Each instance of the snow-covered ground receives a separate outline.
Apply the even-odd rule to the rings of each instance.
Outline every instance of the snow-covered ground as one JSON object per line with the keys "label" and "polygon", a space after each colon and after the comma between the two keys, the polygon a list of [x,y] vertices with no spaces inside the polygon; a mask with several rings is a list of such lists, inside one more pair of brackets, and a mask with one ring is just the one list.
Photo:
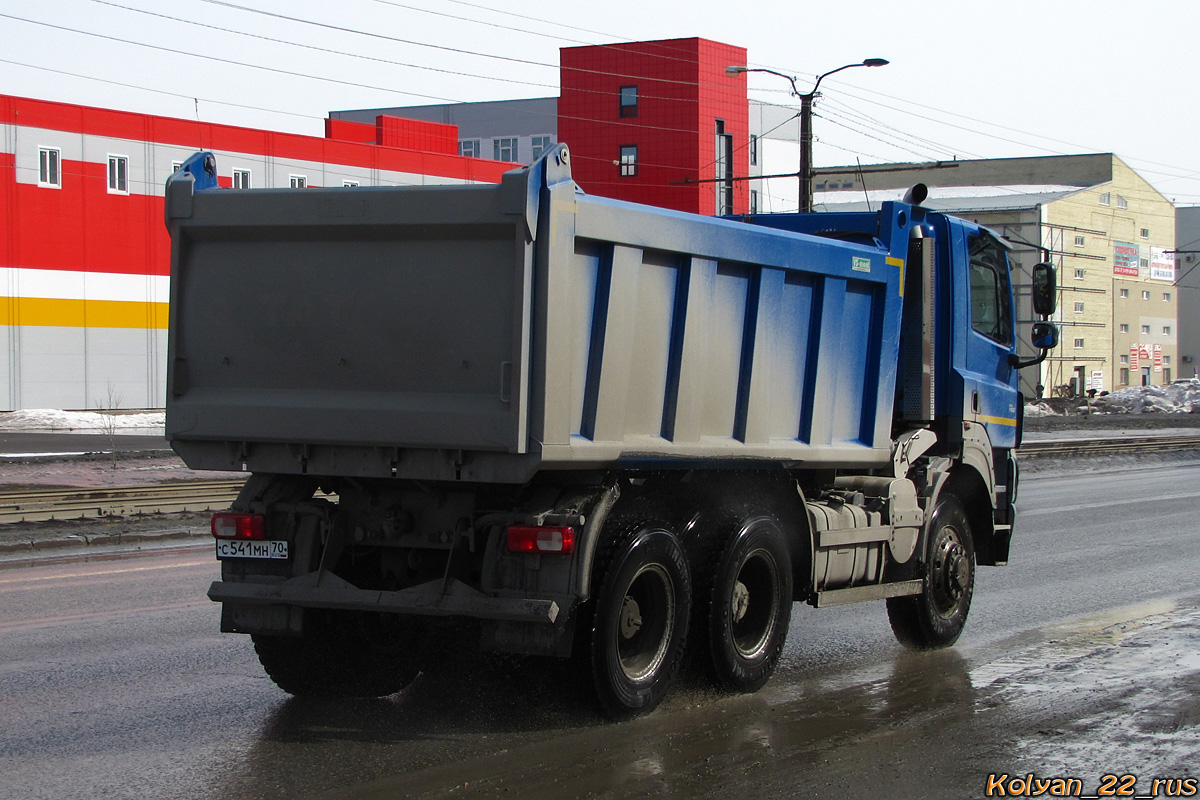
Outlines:
{"label": "snow-covered ground", "polygon": [[[1131,387],[1094,398],[1090,403],[1091,414],[1138,414],[1142,413],[1173,414],[1200,413],[1200,382],[1181,383],[1164,386]],[[1025,410],[1026,417],[1050,416],[1058,413],[1046,403],[1028,403]],[[1086,404],[1080,400],[1081,407]]]}
{"label": "snow-covered ground", "polygon": [[0,413],[0,431],[11,432],[97,433],[142,434],[162,435],[165,423],[165,412],[122,412],[112,413],[81,411],[67,411],[51,409],[29,409]]}

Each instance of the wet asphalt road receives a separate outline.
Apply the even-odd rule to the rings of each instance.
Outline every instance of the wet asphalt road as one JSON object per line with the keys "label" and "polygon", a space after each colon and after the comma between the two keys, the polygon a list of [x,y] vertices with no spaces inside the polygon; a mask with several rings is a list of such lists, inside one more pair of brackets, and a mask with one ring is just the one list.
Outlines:
{"label": "wet asphalt road", "polygon": [[908,654],[893,641],[881,603],[817,610],[797,605],[784,660],[772,681],[757,695],[729,698],[685,683],[650,717],[615,726],[598,719],[565,670],[547,672],[525,662],[477,659],[422,678],[404,694],[378,701],[319,703],[290,700],[262,675],[247,637],[218,634],[218,608],[203,596],[217,569],[210,552],[0,570],[0,798],[31,798],[522,797],[946,797],[984,797],[989,775],[1079,778],[1091,794],[1105,774],[1134,775],[1139,793],[1150,793],[1152,779],[1194,778],[1200,767],[1200,528],[1195,524],[1200,462],[1072,476],[1028,475],[1022,486],[1020,529],[1009,568],[981,570],[968,629],[955,649],[930,654]]}

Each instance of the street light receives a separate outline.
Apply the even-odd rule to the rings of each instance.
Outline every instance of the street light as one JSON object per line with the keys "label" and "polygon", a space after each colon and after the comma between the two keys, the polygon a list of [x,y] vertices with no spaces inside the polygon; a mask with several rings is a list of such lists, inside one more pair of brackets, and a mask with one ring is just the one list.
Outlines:
{"label": "street light", "polygon": [[824,78],[840,71],[856,67],[878,67],[887,65],[890,61],[880,58],[871,58],[858,63],[848,64],[822,74],[818,76],[811,91],[802,94],[796,87],[796,79],[781,72],[764,68],[752,68],[745,66],[729,66],[726,70],[726,75],[733,76],[750,72],[759,72],[772,74],[787,79],[792,87],[792,93],[801,100],[800,166],[799,171],[799,211],[810,213],[813,209],[812,125],[813,103],[818,93],[819,85]]}

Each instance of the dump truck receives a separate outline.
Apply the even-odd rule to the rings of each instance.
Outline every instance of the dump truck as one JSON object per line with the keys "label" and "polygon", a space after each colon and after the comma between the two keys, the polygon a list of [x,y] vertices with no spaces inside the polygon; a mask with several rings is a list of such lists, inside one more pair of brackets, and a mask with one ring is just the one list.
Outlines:
{"label": "dump truck", "polygon": [[172,447],[192,469],[248,472],[238,499],[211,521],[221,573],[207,594],[222,605],[221,630],[248,634],[269,677],[292,695],[389,695],[465,652],[520,654],[537,663],[575,664],[607,715],[624,718],[655,708],[681,669],[697,669],[728,691],[753,692],[769,680],[784,647],[795,602],[817,607],[882,599],[897,639],[913,648],[948,647],[964,630],[978,566],[1006,564],[1014,529],[1023,403],[1016,376],[1055,344],[1053,267],[1032,268],[1034,358],[1021,359],[1007,245],[983,226],[921,207],[922,191],[872,212],[707,217],[587,195],[571,179],[569,149],[560,143],[531,165],[488,185],[234,190],[218,188],[213,154],[195,154],[166,184],[165,214],[172,241],[166,432]]}

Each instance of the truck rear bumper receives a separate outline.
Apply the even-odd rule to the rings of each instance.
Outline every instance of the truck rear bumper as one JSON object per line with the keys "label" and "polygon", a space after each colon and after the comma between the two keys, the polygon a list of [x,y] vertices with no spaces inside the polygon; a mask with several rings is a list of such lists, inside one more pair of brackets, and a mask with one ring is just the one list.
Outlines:
{"label": "truck rear bumper", "polygon": [[210,588],[207,596],[213,601],[252,605],[279,605],[339,610],[368,611],[440,617],[460,616],[478,619],[554,623],[562,607],[554,599],[500,598],[486,595],[459,581],[435,581],[399,591],[362,590],[331,574],[312,573],[277,583],[215,581]]}

